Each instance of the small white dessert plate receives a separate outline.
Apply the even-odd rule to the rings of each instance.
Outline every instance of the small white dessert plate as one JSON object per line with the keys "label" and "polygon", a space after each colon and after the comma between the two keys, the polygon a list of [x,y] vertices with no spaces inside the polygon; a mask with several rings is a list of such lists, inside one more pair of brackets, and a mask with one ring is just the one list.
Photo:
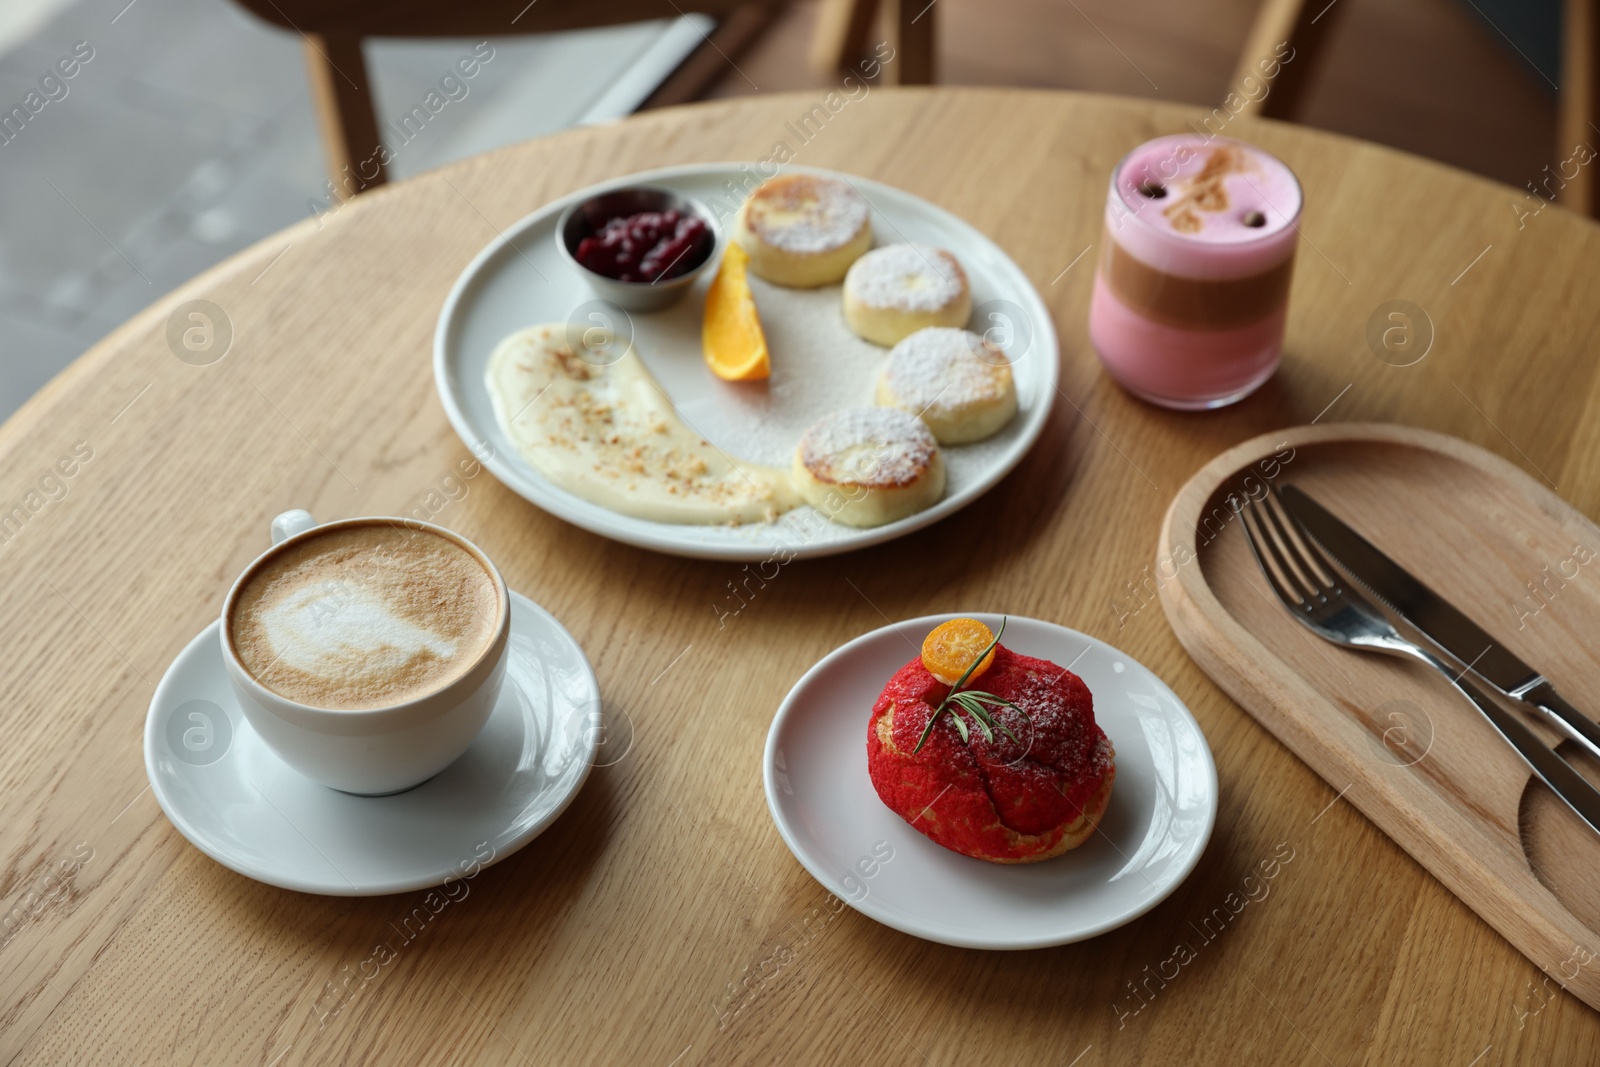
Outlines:
{"label": "small white dessert plate", "polygon": [[381,895],[424,888],[469,876],[516,851],[554,822],[576,795],[593,765],[602,734],[599,690],[593,671],[575,640],[549,613],[513,591],[509,656],[503,693],[482,732],[463,756],[432,779],[406,792],[384,797],[362,797],[337,791],[308,779],[279,759],[250,727],[233,699],[221,654],[217,621],[194,638],[168,668],[152,700],[144,736],[145,761],[152,791],[169,820],[191,843],[224,866],[264,883],[309,893],[345,896]]}
{"label": "small white dessert plate", "polygon": [[931,615],[874,630],[840,647],[809,670],[783,700],[767,737],[764,772],[766,798],[780,834],[800,862],[823,886],[869,918],[918,937],[964,948],[1027,949],[1075,942],[1107,932],[1147,912],[1172,892],[1195,867],[1212,833],[1219,799],[1212,753],[1194,717],[1172,690],[1144,666],[1102,641],[1048,622],[1010,616],[1002,640],[1008,648],[1070,668],[1089,685],[1097,721],[1115,745],[1117,773],[1108,808],[1097,833],[1079,848],[1047,861],[1016,865],[995,864],[956,854],[920,834],[880,801],[868,776],[866,747],[869,713],[889,677],[918,654],[922,640],[933,627],[954,617],[975,617],[998,630],[1000,615]]}
{"label": "small white dessert plate", "polygon": [[786,165],[784,172],[832,175],[852,183],[871,204],[876,244],[915,242],[946,248],[959,259],[969,278],[974,310],[968,326],[1005,350],[1013,365],[1019,412],[1000,432],[985,441],[944,449],[948,483],[944,498],[924,511],[884,526],[862,529],[837,524],[804,505],[770,523],[706,526],[664,524],[611,511],[551,484],[528,464],[498,423],[484,374],[491,355],[504,337],[529,326],[563,322],[580,331],[597,326],[628,337],[685,422],[717,447],[741,459],[788,469],[801,434],[819,417],[845,408],[874,405],[877,380],[888,352],[853,335],[843,319],[839,284],[806,291],[780,288],[756,278],[751,281],[772,355],[772,379],[762,383],[732,383],[718,380],[705,366],[702,344],[702,307],[715,270],[707,270],[678,304],[661,311],[626,313],[601,301],[558,246],[556,223],[567,206],[618,186],[651,185],[694,198],[711,210],[726,233],[743,196],[765,176],[750,164],[706,163],[639,173],[580,190],[513,223],[465,268],[441,309],[434,340],[434,379],[445,410],[459,436],[501,482],[535,505],[588,531],[622,542],[682,556],[752,561],[824,556],[893,540],[936,522],[971,503],[1005,476],[1038,440],[1055,400],[1060,352],[1049,310],[1024,271],[995,243],[966,221],[918,196],[865,178]]}

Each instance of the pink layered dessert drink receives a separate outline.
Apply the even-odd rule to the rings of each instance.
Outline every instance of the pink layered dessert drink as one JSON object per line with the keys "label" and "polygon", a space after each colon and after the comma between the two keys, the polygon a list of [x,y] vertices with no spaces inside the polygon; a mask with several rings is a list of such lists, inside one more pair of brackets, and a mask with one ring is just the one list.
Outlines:
{"label": "pink layered dessert drink", "polygon": [[1154,403],[1183,410],[1219,407],[1243,398],[1268,379],[1279,364],[1302,200],[1300,184],[1286,165],[1268,153],[1239,141],[1179,134],[1150,141],[1126,156],[1112,175],[1105,214],[1105,233],[1094,285],[1089,321],[1090,337],[1108,371],[1127,389]]}

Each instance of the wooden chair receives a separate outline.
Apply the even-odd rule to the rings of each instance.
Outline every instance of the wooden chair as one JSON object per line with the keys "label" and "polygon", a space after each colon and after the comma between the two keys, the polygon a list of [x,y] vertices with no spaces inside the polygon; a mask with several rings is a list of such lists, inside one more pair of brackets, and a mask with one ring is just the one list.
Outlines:
{"label": "wooden chair", "polygon": [[[1558,93],[1557,160],[1568,160],[1577,144],[1586,144],[1595,147],[1600,141],[1595,125],[1600,124],[1600,85],[1597,81],[1596,66],[1600,61],[1600,18],[1595,0],[1566,0],[1563,13],[1562,42],[1562,85]],[[1600,182],[1595,173],[1600,159],[1578,168],[1578,174],[1557,194],[1562,203],[1575,211],[1600,219]]]}
{"label": "wooden chair", "polygon": [[[491,37],[593,28],[697,13],[715,16],[720,22],[709,43],[719,53],[714,64],[699,64],[705,78],[720,72],[721,61],[749,44],[780,13],[784,0],[338,0],[234,0],[265,21],[300,34],[334,191],[344,197],[382,184],[387,176],[379,150],[382,141],[362,49],[364,37]],[[885,67],[885,75],[900,84],[926,84],[933,80],[934,9],[923,0],[884,0],[897,61]],[[843,69],[864,54],[879,0],[825,0],[812,59],[827,67]]]}
{"label": "wooden chair", "polygon": [[[868,52],[868,41],[879,6],[877,0],[823,0],[813,38],[812,59],[814,66],[825,72],[844,70]],[[897,52],[896,63],[885,70],[895,84],[910,85],[932,84],[935,80],[934,61],[935,46],[934,25],[936,3],[925,0],[885,0],[885,14]]]}
{"label": "wooden chair", "polygon": [[1286,44],[1293,49],[1293,61],[1279,66],[1266,94],[1252,99],[1246,96],[1241,114],[1289,120],[1297,112],[1307,86],[1325,51],[1321,46],[1339,20],[1346,5],[1328,0],[1263,0],[1240,56],[1230,87],[1243,87],[1262,80],[1262,65],[1279,57],[1277,49]]}
{"label": "wooden chair", "polygon": [[[1248,37],[1231,85],[1242,86],[1249,75],[1259,78],[1260,64],[1269,59],[1283,42],[1294,48],[1294,61],[1282,65],[1266,96],[1248,101],[1238,113],[1292,120],[1323,51],[1322,45],[1347,5],[1327,0],[1264,0]],[[1595,0],[1564,0],[1562,83],[1558,96],[1556,160],[1569,160],[1578,144],[1594,146],[1600,141],[1600,84],[1596,77],[1596,64],[1600,59],[1600,21]],[[1577,168],[1577,173],[1556,195],[1567,208],[1594,217],[1600,217],[1600,182],[1596,176],[1599,160]]]}

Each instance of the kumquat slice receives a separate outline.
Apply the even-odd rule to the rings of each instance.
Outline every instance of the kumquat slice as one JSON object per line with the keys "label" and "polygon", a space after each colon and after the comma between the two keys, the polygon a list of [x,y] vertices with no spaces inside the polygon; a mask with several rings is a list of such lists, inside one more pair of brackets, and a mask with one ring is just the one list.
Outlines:
{"label": "kumquat slice", "polygon": [[941,682],[947,685],[954,685],[981,654],[982,659],[966,678],[970,684],[990,668],[994,658],[994,650],[989,647],[994,641],[994,636],[990,629],[980,621],[969,618],[960,618],[945,622],[931,631],[922,643],[921,656],[924,666]]}

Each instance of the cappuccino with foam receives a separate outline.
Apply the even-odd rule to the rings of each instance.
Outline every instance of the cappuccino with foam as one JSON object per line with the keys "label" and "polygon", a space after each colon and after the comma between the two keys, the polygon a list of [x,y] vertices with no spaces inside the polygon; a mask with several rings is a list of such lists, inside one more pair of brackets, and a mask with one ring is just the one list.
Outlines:
{"label": "cappuccino with foam", "polygon": [[415,700],[440,690],[470,670],[496,640],[501,612],[499,586],[490,570],[465,546],[443,535],[397,522],[370,522],[315,531],[262,560],[243,580],[225,621],[228,638],[242,667],[261,686],[288,700],[318,708],[352,710],[380,708]]}

